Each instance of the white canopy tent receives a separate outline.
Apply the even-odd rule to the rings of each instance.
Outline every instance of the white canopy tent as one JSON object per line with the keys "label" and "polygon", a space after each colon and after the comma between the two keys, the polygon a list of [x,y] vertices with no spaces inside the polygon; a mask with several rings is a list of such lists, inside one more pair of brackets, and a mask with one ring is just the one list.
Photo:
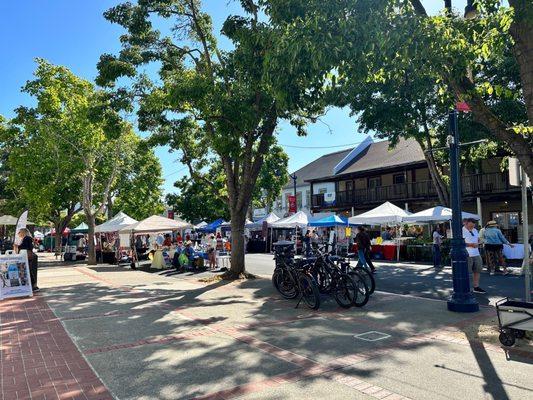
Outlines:
{"label": "white canopy tent", "polygon": [[177,230],[181,230],[186,229],[193,226],[189,223],[180,219],[171,219],[157,215],[154,215],[143,220],[130,225],[120,229],[119,233],[152,233],[165,232]]}
{"label": "white canopy tent", "polygon": [[121,211],[111,219],[107,221],[102,224],[95,227],[95,233],[102,233],[117,232],[124,228],[137,222],[138,221],[130,217],[126,214]]}
{"label": "white canopy tent", "polygon": [[[404,218],[403,222],[434,222],[434,223],[450,221],[452,218],[452,210],[449,208],[441,206],[437,206],[410,215]],[[462,219],[472,218],[473,219],[480,220],[480,216],[476,214],[466,212],[462,211]]]}
{"label": "white canopy tent", "polygon": [[403,221],[407,217],[412,214],[404,210],[387,201],[379,206],[371,210],[356,216],[350,217],[348,221],[350,225],[383,225],[387,224],[392,225],[397,225]]}
{"label": "white canopy tent", "polygon": [[[9,226],[14,225],[12,226],[17,225],[18,218],[10,215],[4,215],[0,217],[0,225]],[[34,223],[29,221],[27,221],[26,225],[34,225]]]}
{"label": "white canopy tent", "polygon": [[[231,221],[226,221],[228,222],[222,222],[224,223],[220,224],[220,227],[230,227],[231,225]],[[246,226],[247,225],[254,223],[248,219],[246,219],[245,222],[245,228]]]}
{"label": "white canopy tent", "polygon": [[307,226],[309,222],[309,218],[307,214],[302,211],[298,212],[285,218],[276,221],[270,224],[270,228],[287,228],[285,229],[295,228],[299,227],[302,228]]}
{"label": "white canopy tent", "polygon": [[208,225],[209,224],[205,221],[203,221],[194,226],[195,229],[203,228],[204,227]]}
{"label": "white canopy tent", "polygon": [[248,223],[245,227],[249,229],[262,229],[263,224],[265,221],[269,227],[272,223],[273,223],[280,220],[280,216],[279,218],[275,213],[271,212],[271,213],[255,222]]}

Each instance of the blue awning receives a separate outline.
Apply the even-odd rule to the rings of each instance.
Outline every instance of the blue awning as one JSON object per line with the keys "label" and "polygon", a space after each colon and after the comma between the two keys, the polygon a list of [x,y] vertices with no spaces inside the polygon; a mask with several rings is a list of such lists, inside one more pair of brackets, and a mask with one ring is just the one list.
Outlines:
{"label": "blue awning", "polygon": [[315,221],[310,222],[308,226],[319,227],[324,227],[343,226],[347,226],[348,222],[346,218],[335,215],[332,215],[325,217]]}
{"label": "blue awning", "polygon": [[217,220],[212,222],[209,224],[201,228],[197,229],[198,231],[203,232],[215,232],[218,227],[225,222],[224,221],[223,219],[217,219]]}

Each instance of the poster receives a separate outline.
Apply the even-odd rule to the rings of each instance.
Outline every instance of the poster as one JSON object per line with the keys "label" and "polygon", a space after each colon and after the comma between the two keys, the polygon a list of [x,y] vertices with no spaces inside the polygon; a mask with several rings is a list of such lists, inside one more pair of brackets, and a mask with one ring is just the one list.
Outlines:
{"label": "poster", "polygon": [[4,255],[0,255],[0,278],[1,282],[0,289],[0,300],[8,298],[32,296],[32,289],[30,277],[29,266],[26,252],[22,250],[21,254]]}
{"label": "poster", "polygon": [[289,213],[296,213],[297,211],[297,200],[296,196],[289,195],[288,198],[288,205]]}

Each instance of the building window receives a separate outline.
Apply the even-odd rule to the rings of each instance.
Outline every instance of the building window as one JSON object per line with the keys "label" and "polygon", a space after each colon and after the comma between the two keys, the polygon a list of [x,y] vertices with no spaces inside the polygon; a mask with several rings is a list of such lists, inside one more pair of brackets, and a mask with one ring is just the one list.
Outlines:
{"label": "building window", "polygon": [[302,206],[302,192],[297,192],[296,197],[297,202],[297,206],[298,210],[301,210]]}
{"label": "building window", "polygon": [[403,174],[394,174],[393,177],[393,184],[404,184],[405,182],[405,174],[401,173]]}
{"label": "building window", "polygon": [[353,189],[353,181],[346,181],[345,184],[345,191],[352,191]]}
{"label": "building window", "polygon": [[308,208],[311,204],[311,194],[310,190],[307,190],[306,193],[306,204]]}
{"label": "building window", "polygon": [[373,178],[368,178],[368,188],[373,189],[381,186],[382,184],[381,177],[371,177]]}

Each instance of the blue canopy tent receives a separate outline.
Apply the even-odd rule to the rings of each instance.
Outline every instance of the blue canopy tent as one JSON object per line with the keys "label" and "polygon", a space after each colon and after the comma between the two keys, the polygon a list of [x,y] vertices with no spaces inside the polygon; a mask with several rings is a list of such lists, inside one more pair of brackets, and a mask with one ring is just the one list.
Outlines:
{"label": "blue canopy tent", "polygon": [[348,221],[346,218],[340,217],[336,215],[332,215],[325,217],[315,221],[310,222],[308,226],[317,227],[329,227],[342,226],[346,226],[348,225]]}
{"label": "blue canopy tent", "polygon": [[224,223],[224,220],[222,219],[217,219],[217,220],[212,222],[209,224],[203,227],[198,229],[198,231],[203,232],[215,232],[218,227]]}

